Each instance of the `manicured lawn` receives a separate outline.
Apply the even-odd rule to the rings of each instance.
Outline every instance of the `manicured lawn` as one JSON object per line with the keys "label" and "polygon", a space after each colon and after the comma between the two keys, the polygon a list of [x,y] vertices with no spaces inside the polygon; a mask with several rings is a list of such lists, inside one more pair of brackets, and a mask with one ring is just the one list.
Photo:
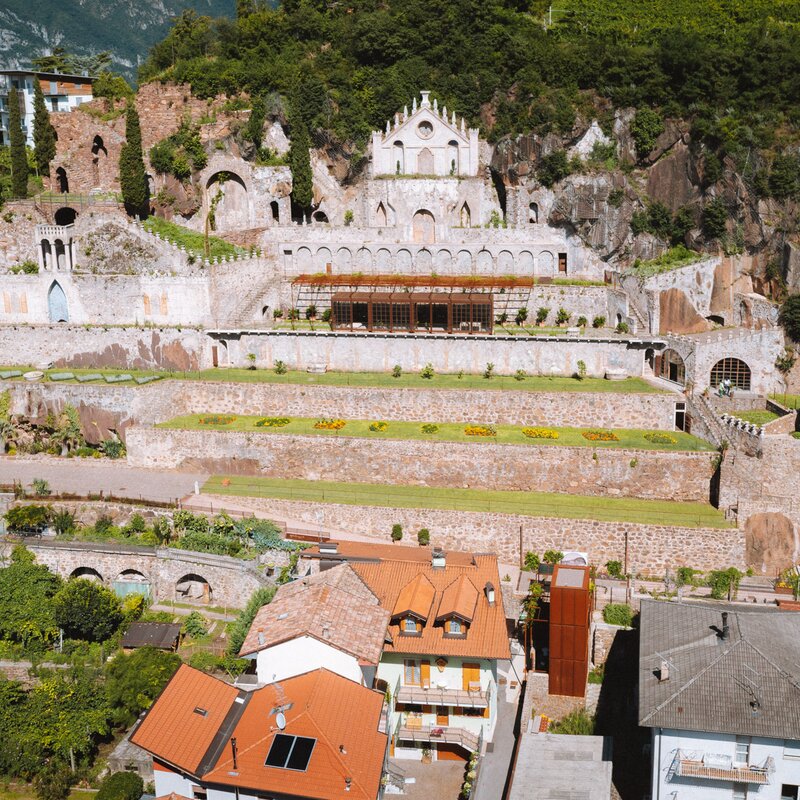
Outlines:
{"label": "manicured lawn", "polygon": [[[130,374],[133,378],[155,375],[165,378],[240,383],[310,384],[319,385],[390,388],[477,389],[551,392],[636,393],[665,393],[662,389],[656,388],[640,378],[628,378],[622,381],[610,381],[598,378],[579,379],[571,377],[527,376],[520,381],[511,376],[496,376],[489,379],[477,374],[436,374],[430,379],[423,378],[416,372],[403,373],[396,379],[389,373],[363,372],[327,372],[323,374],[311,374],[304,371],[289,371],[281,376],[273,370],[251,370],[244,368],[215,368],[199,371],[70,368],[65,367],[48,370],[46,374],[71,372],[77,375],[96,373],[107,375]],[[0,366],[0,370],[20,370],[24,372],[35,368],[30,365]],[[78,382],[73,379],[64,382]]]}
{"label": "manicured lawn", "polygon": [[[158,426],[163,428],[201,430],[244,431],[271,434],[312,435],[365,438],[463,442],[483,444],[578,446],[605,448],[631,448],[648,450],[699,451],[714,450],[713,446],[706,441],[682,432],[662,432],[622,429],[613,429],[619,441],[591,441],[581,434],[588,429],[564,427],[547,429],[558,432],[558,438],[531,438],[522,433],[522,427],[540,427],[535,425],[495,425],[495,436],[469,435],[465,433],[465,424],[435,422],[439,429],[433,433],[424,433],[420,422],[389,421],[385,431],[372,431],[369,426],[377,421],[361,420],[347,420],[343,428],[336,430],[314,428],[319,418],[291,418],[285,426],[256,426],[257,416],[215,415],[181,415]],[[644,437],[646,433],[670,436],[675,442],[653,442]],[[222,418],[235,417],[229,424],[202,424],[201,419]]]}
{"label": "manicured lawn", "polygon": [[731,414],[747,422],[757,425],[762,426],[779,418],[779,414],[766,410],[746,410],[742,411],[734,410]]}
{"label": "manicured lawn", "polygon": [[800,409],[800,394],[783,394],[779,393],[770,395],[771,398],[785,407],[792,409]]}
{"label": "manicured lawn", "polygon": [[[245,476],[213,476],[203,485],[203,491],[210,494],[248,496],[300,501],[400,508],[421,508],[514,514],[559,518],[648,523],[658,525],[727,528],[732,526],[719,511],[708,504],[593,497],[568,494],[460,489],[317,481],[270,479]],[[393,521],[387,518],[387,535]]]}

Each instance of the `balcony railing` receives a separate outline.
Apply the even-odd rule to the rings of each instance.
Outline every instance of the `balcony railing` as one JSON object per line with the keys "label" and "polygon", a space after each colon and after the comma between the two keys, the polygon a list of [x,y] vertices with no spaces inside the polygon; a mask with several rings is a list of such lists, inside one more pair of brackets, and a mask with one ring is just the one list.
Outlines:
{"label": "balcony railing", "polygon": [[400,686],[398,690],[397,702],[419,705],[433,705],[470,708],[487,708],[489,704],[489,694],[481,690],[469,691],[435,687],[426,688],[407,686]]}
{"label": "balcony railing", "polygon": [[770,783],[770,777],[775,769],[773,757],[768,757],[762,765],[735,765],[731,756],[718,754],[689,752],[678,750],[672,765],[670,772],[676,776],[716,781],[729,781],[759,785],[766,785]]}
{"label": "balcony railing", "polygon": [[471,751],[477,750],[480,742],[479,735],[465,729],[451,726],[425,726],[415,727],[401,726],[398,731],[398,740],[427,744],[439,742],[458,744]]}

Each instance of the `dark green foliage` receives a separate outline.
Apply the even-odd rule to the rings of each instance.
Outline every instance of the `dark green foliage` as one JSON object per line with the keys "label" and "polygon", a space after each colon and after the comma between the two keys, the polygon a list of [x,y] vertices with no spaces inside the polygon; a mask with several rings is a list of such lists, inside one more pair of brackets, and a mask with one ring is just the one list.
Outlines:
{"label": "dark green foliage", "polygon": [[55,131],[50,121],[49,113],[46,107],[40,81],[34,80],[34,126],[33,135],[35,160],[39,175],[44,176],[50,176],[50,164],[56,154],[56,136]]}
{"label": "dark green foliage", "polygon": [[631,221],[631,230],[634,236],[636,236],[649,230],[649,216],[646,210],[638,210],[633,213]]}
{"label": "dark green foliage", "polygon": [[5,518],[9,531],[25,533],[32,532],[41,532],[50,520],[52,510],[50,506],[30,505],[11,507],[5,514]]}
{"label": "dark green foliage", "polygon": [[261,148],[263,135],[263,129],[266,118],[266,102],[263,97],[257,97],[253,99],[251,112],[247,123],[242,130],[242,134],[245,140],[250,141],[257,150]]}
{"label": "dark green foliage", "polygon": [[13,197],[22,198],[27,197],[27,189],[29,170],[27,158],[25,139],[21,126],[20,97],[16,88],[12,86],[8,94],[7,104],[9,112],[8,116],[11,169],[11,188]]}
{"label": "dark green foliage", "polygon": [[116,632],[123,620],[121,604],[115,594],[103,586],[93,581],[84,579],[76,579],[68,582],[53,598],[53,612],[56,623],[63,629],[66,636],[89,641],[105,641]]}
{"label": "dark green foliage", "polygon": [[726,231],[727,211],[724,201],[720,198],[714,198],[705,205],[703,209],[702,220],[702,229],[705,236],[709,239],[718,239],[724,236]]}
{"label": "dark green foliage", "polygon": [[100,97],[105,98],[112,101],[130,98],[133,94],[133,91],[124,78],[111,72],[106,70],[99,73],[92,87],[92,93],[95,98]]}
{"label": "dark green foliage", "polygon": [[537,176],[542,185],[548,187],[552,186],[569,175],[571,171],[570,164],[565,150],[557,150],[541,158],[540,163],[537,169]]}
{"label": "dark green foliage", "polygon": [[99,448],[104,455],[110,459],[118,459],[122,457],[126,454],[125,444],[121,441],[116,439],[108,439],[100,443]]}
{"label": "dark green foliage", "polygon": [[588,711],[584,708],[579,708],[571,712],[561,719],[551,724],[548,728],[548,733],[571,735],[593,735],[595,731],[595,717]]}
{"label": "dark green foliage", "polygon": [[244,640],[259,609],[271,602],[275,594],[275,587],[264,587],[255,591],[245,607],[239,614],[236,620],[230,624],[228,634],[228,644],[226,652],[229,656],[237,657],[244,641]]}
{"label": "dark green foliage", "polygon": [[673,224],[672,215],[669,209],[662,203],[656,201],[651,203],[648,209],[648,220],[649,230],[660,239],[666,240],[670,240],[673,234]]}
{"label": "dark green foliage", "polygon": [[391,537],[392,541],[400,541],[403,537],[403,532],[402,525],[398,524],[393,524],[391,532]]}
{"label": "dark green foliage", "polygon": [[76,525],[75,515],[66,508],[62,508],[53,512],[51,516],[51,524],[57,535],[62,536],[74,532]]}
{"label": "dark green foliage", "polygon": [[696,583],[696,577],[701,574],[699,570],[694,569],[690,567],[683,566],[676,569],[676,584],[678,587],[687,586],[694,586]]}
{"label": "dark green foliage", "polygon": [[682,206],[675,214],[673,222],[672,239],[673,244],[680,244],[685,243],[686,236],[695,226],[694,216],[692,210],[686,206]]}
{"label": "dark green foliage", "polygon": [[200,171],[206,166],[208,158],[200,138],[200,129],[198,125],[193,125],[190,118],[184,118],[176,132],[167,138],[162,140],[152,147],[150,151],[150,162],[154,170],[163,174],[171,174],[180,180],[184,180],[190,177],[193,172]]}
{"label": "dark green foliage", "polygon": [[633,609],[629,605],[622,603],[609,603],[603,609],[603,620],[608,624],[626,627],[631,627],[633,621],[634,615]]}
{"label": "dark green foliage", "polygon": [[708,575],[708,584],[711,590],[711,597],[715,599],[735,599],[741,579],[745,574],[733,566],[725,570],[717,570],[711,571]]}
{"label": "dark green foliage", "polygon": [[418,531],[417,537],[419,545],[423,546],[427,546],[430,542],[430,533],[427,528],[423,528]]}
{"label": "dark green foliage", "polygon": [[144,784],[142,779],[138,774],[130,772],[118,772],[106,775],[101,782],[98,792],[95,796],[95,800],[139,800],[144,790]]}
{"label": "dark green foliage", "polygon": [[300,114],[295,114],[290,131],[291,140],[289,154],[289,163],[292,173],[292,203],[301,212],[310,208],[313,198],[312,174],[309,149],[311,145],[307,128]]}
{"label": "dark green foliage", "polygon": [[768,187],[771,197],[781,200],[797,196],[800,177],[800,159],[795,155],[781,154],[776,156],[769,172]]}
{"label": "dark green foliage", "polygon": [[795,342],[800,343],[800,294],[789,295],[781,307],[778,320],[789,338]]}
{"label": "dark green foliage", "polygon": [[615,560],[607,561],[605,565],[608,575],[613,578],[623,578],[622,566],[622,562]]}
{"label": "dark green foliage", "polygon": [[637,111],[630,125],[630,131],[636,146],[637,154],[640,159],[646,157],[654,148],[658,137],[664,130],[663,120],[659,114],[650,108],[642,108]]}
{"label": "dark green foliage", "polygon": [[183,632],[189,636],[195,638],[205,636],[208,632],[208,627],[205,620],[200,613],[196,611],[192,611],[185,619],[182,628]]}
{"label": "dark green foliage", "polygon": [[144,647],[136,650],[129,655],[119,654],[106,666],[106,695],[114,723],[126,727],[134,723],[141,712],[149,707],[181,664],[181,658],[176,654],[163,651],[150,647]]}
{"label": "dark green foliage", "polygon": [[129,214],[135,215],[146,216],[148,212],[149,192],[142,151],[142,144],[139,117],[133,102],[129,102],[126,111],[126,143],[121,147],[120,160],[120,185],[123,199]]}
{"label": "dark green foliage", "polygon": [[62,763],[54,762],[45,766],[36,776],[34,780],[34,790],[38,800],[65,800],[69,794],[74,776],[66,765]]}

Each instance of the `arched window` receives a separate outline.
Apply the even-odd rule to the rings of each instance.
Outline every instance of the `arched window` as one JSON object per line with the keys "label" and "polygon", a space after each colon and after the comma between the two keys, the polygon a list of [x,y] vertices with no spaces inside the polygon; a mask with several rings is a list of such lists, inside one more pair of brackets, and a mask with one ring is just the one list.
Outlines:
{"label": "arched window", "polygon": [[529,223],[533,224],[537,224],[539,220],[539,210],[537,202],[530,202],[529,207]]}
{"label": "arched window", "polygon": [[451,140],[448,144],[448,166],[449,174],[455,176],[460,175],[459,150],[458,144],[455,140]]}
{"label": "arched window", "polygon": [[322,223],[328,223],[329,219],[324,211],[317,211],[313,213],[312,217],[315,222]]}
{"label": "arched window", "polygon": [[277,201],[273,201],[270,203],[270,207],[273,221],[278,222],[280,218],[279,211],[279,205]]}
{"label": "arched window", "polygon": [[67,301],[63,289],[58,283],[54,281],[51,286],[48,293],[48,304],[49,318],[50,322],[69,322]]}
{"label": "arched window", "polygon": [[394,170],[395,174],[400,175],[405,173],[405,163],[404,146],[402,141],[395,141],[393,147],[393,157],[395,169]]}
{"label": "arched window", "polygon": [[417,158],[417,166],[416,173],[423,175],[434,175],[434,159],[433,154],[430,149],[426,147],[419,151]]}
{"label": "arched window", "polygon": [[730,381],[731,387],[738,388],[744,390],[750,390],[751,386],[751,370],[745,362],[736,358],[724,358],[717,362],[711,370],[710,379],[710,386],[717,387],[725,381]]}
{"label": "arched window", "polygon": [[54,219],[56,225],[63,226],[71,225],[75,222],[77,215],[75,209],[68,207],[62,207],[55,212]]}
{"label": "arched window", "polygon": [[101,151],[106,157],[108,154],[102,138],[100,135],[96,135],[93,140],[91,151],[94,156],[98,156]]}
{"label": "arched window", "polygon": [[681,356],[675,351],[671,349],[666,349],[663,353],[659,354],[654,357],[654,373],[656,376],[681,385],[685,385],[685,365]]}
{"label": "arched window", "polygon": [[415,213],[412,221],[413,227],[413,242],[420,244],[429,244],[435,242],[435,220],[431,212],[421,209]]}
{"label": "arched window", "polygon": [[61,193],[68,193],[69,189],[68,180],[66,171],[63,167],[59,167],[56,171],[56,179],[57,191]]}
{"label": "arched window", "polygon": [[468,205],[465,201],[461,207],[460,216],[460,223],[461,227],[466,228],[471,227],[471,213]]}
{"label": "arched window", "polygon": [[382,201],[380,201],[376,211],[376,223],[378,227],[385,227],[387,224],[387,216],[386,209]]}

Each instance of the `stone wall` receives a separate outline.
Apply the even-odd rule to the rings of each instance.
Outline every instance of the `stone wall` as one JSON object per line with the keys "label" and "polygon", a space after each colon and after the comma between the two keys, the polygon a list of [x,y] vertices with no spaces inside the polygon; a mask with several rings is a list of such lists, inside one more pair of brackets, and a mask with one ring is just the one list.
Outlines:
{"label": "stone wall", "polygon": [[[415,540],[416,531],[424,527],[431,532],[431,544],[447,549],[496,553],[502,563],[519,564],[521,551],[572,550],[588,553],[590,564],[601,564],[617,559],[625,565],[627,544],[627,572],[648,575],[663,575],[666,568],[688,565],[704,571],[732,566],[744,567],[744,534],[736,529],[688,528],[675,526],[584,520],[539,518],[508,514],[322,504],[294,501],[236,497],[235,505],[264,510],[268,513],[369,536],[382,543],[389,543],[392,524],[401,523],[408,539]],[[232,498],[212,497],[215,508],[225,508]]]}
{"label": "stone wall", "polygon": [[221,366],[249,366],[248,354],[255,353],[257,366],[271,367],[280,359],[291,369],[305,370],[310,366],[322,364],[330,370],[390,372],[397,363],[406,371],[418,371],[430,362],[437,372],[481,374],[488,362],[493,363],[497,374],[513,374],[520,369],[532,375],[572,376],[578,373],[578,361],[584,361],[589,377],[603,377],[609,369],[620,370],[635,377],[642,374],[646,342],[628,338],[606,338],[589,334],[571,337],[434,334],[400,334],[280,331],[217,331],[212,334],[226,350],[219,355]]}
{"label": "stone wall", "polygon": [[669,452],[582,447],[493,444],[486,442],[465,443],[432,441],[377,440],[343,436],[296,436],[284,434],[225,431],[189,431],[137,426],[127,430],[128,462],[131,466],[160,469],[180,469],[270,477],[360,483],[374,483],[377,476],[390,474],[392,484],[538,492],[557,491],[570,494],[698,501],[708,501],[711,466],[709,453]]}
{"label": "stone wall", "polygon": [[30,417],[60,410],[65,403],[147,424],[163,422],[181,414],[210,413],[421,421],[439,421],[589,427],[605,427],[674,430],[675,404],[681,397],[670,393],[628,394],[624,393],[550,392],[483,390],[404,389],[293,384],[216,382],[177,380],[165,380],[139,387],[92,384],[4,382],[12,397],[12,413]]}
{"label": "stone wall", "polygon": [[30,326],[0,325],[0,364],[36,364],[51,363],[59,367],[83,367],[94,368],[109,367],[147,369],[197,369],[208,363],[207,350],[208,342],[204,334],[197,331],[168,328],[78,327],[64,324]]}

